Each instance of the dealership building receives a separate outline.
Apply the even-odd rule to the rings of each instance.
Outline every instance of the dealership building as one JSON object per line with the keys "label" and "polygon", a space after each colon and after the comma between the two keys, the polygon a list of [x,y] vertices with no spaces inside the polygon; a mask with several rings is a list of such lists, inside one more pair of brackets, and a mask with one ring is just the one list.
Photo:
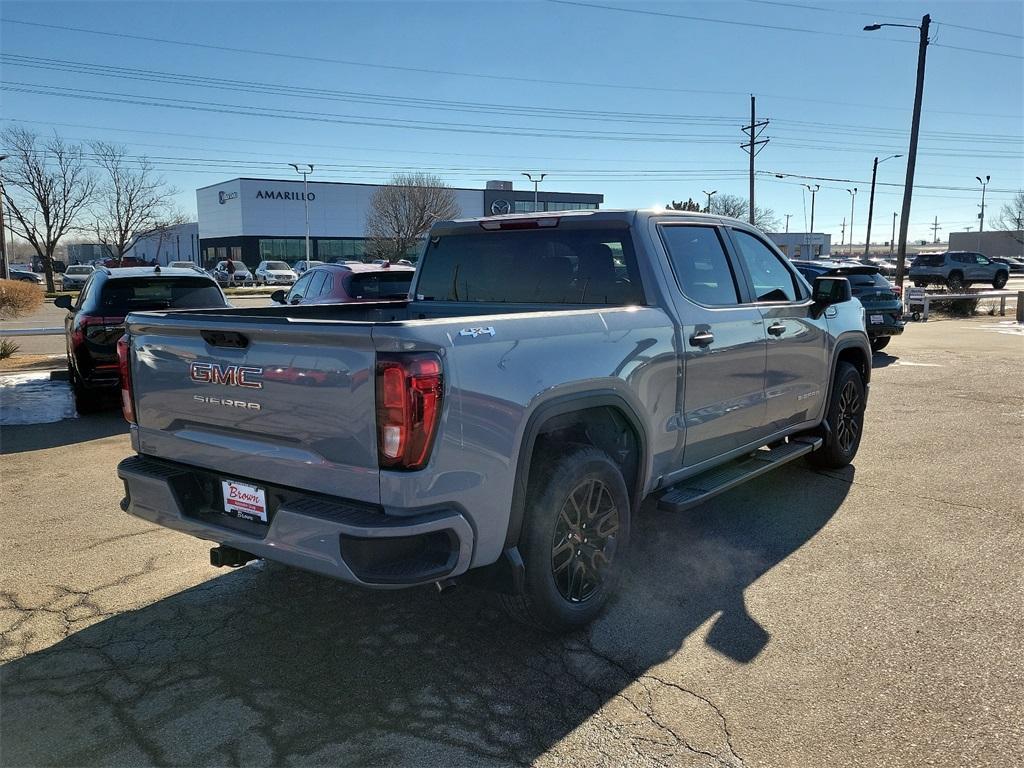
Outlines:
{"label": "dealership building", "polygon": [[[204,265],[230,257],[254,266],[263,260],[297,261],[305,258],[306,203],[308,210],[311,259],[329,261],[362,257],[366,249],[365,227],[373,193],[381,185],[309,181],[307,198],[302,181],[252,178],[236,179],[197,189],[198,239]],[[554,211],[597,209],[603,201],[603,194],[538,191],[536,208],[533,190],[514,190],[510,181],[489,181],[484,189],[452,188],[463,217]]]}

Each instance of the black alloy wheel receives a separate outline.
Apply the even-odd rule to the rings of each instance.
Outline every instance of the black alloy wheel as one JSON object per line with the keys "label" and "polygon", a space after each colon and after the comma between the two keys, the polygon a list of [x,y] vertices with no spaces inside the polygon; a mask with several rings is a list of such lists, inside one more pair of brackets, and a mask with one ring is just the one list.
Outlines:
{"label": "black alloy wheel", "polygon": [[850,453],[859,440],[861,423],[860,416],[862,405],[862,398],[859,390],[854,381],[847,381],[840,392],[837,422],[835,428],[835,436],[839,447],[843,453]]}
{"label": "black alloy wheel", "polygon": [[599,588],[615,554],[619,524],[619,510],[608,487],[600,479],[588,478],[571,491],[561,508],[555,526],[551,552],[551,570],[559,593],[568,601],[578,603],[588,600]]}

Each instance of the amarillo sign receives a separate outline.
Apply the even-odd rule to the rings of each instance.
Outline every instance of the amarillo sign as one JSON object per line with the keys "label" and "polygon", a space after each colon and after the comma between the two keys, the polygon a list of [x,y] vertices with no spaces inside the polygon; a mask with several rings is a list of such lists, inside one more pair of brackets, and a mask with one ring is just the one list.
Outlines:
{"label": "amarillo sign", "polygon": [[297,201],[307,200],[312,201],[316,198],[315,193],[311,192],[307,194],[300,192],[288,192],[269,190],[257,190],[256,199],[292,200]]}

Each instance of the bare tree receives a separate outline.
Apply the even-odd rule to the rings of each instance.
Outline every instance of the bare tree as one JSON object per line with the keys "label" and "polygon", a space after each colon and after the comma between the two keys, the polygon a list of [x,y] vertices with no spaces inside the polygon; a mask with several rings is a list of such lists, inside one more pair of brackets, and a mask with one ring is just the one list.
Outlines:
{"label": "bare tree", "polygon": [[92,210],[93,220],[91,229],[99,243],[103,244],[114,259],[120,261],[139,239],[155,235],[162,235],[171,227],[184,222],[184,216],[175,209],[173,197],[179,192],[159,176],[150,161],[144,157],[131,157],[124,146],[95,141],[91,146],[101,170],[102,178]]}
{"label": "bare tree", "polygon": [[671,203],[666,205],[666,209],[678,211],[701,212],[700,206],[690,197],[686,202],[676,201],[673,200]]}
{"label": "bare tree", "polygon": [[42,263],[48,291],[54,291],[53,264],[54,254],[61,239],[79,224],[79,217],[94,199],[96,184],[94,177],[89,171],[80,145],[68,144],[55,133],[52,138],[42,139],[35,133],[21,126],[12,126],[3,131],[0,137],[9,156],[4,165],[6,197],[11,217],[10,225],[14,234],[30,243]]}
{"label": "bare tree", "polygon": [[366,235],[369,241],[368,250],[371,256],[393,262],[406,256],[415,243],[424,236],[435,221],[456,218],[461,212],[453,191],[436,176],[423,173],[393,175],[389,185],[377,188],[371,200],[366,223]]}
{"label": "bare tree", "polygon": [[1018,190],[1010,202],[1004,203],[991,225],[993,229],[1009,232],[1014,240],[1018,243],[1024,244],[1024,190]]}
{"label": "bare tree", "polygon": [[[721,194],[712,198],[710,210],[712,214],[744,220],[748,220],[749,203],[747,199],[737,195]],[[778,228],[780,222],[773,209],[755,206],[754,225],[764,231],[771,231]]]}

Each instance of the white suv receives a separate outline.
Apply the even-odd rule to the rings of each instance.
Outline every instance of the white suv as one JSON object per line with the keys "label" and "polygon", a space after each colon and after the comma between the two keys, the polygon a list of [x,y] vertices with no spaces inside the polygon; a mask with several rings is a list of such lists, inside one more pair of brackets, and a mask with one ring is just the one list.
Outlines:
{"label": "white suv", "polygon": [[292,285],[296,279],[296,274],[284,261],[262,261],[257,267],[254,273],[257,284],[264,285]]}

